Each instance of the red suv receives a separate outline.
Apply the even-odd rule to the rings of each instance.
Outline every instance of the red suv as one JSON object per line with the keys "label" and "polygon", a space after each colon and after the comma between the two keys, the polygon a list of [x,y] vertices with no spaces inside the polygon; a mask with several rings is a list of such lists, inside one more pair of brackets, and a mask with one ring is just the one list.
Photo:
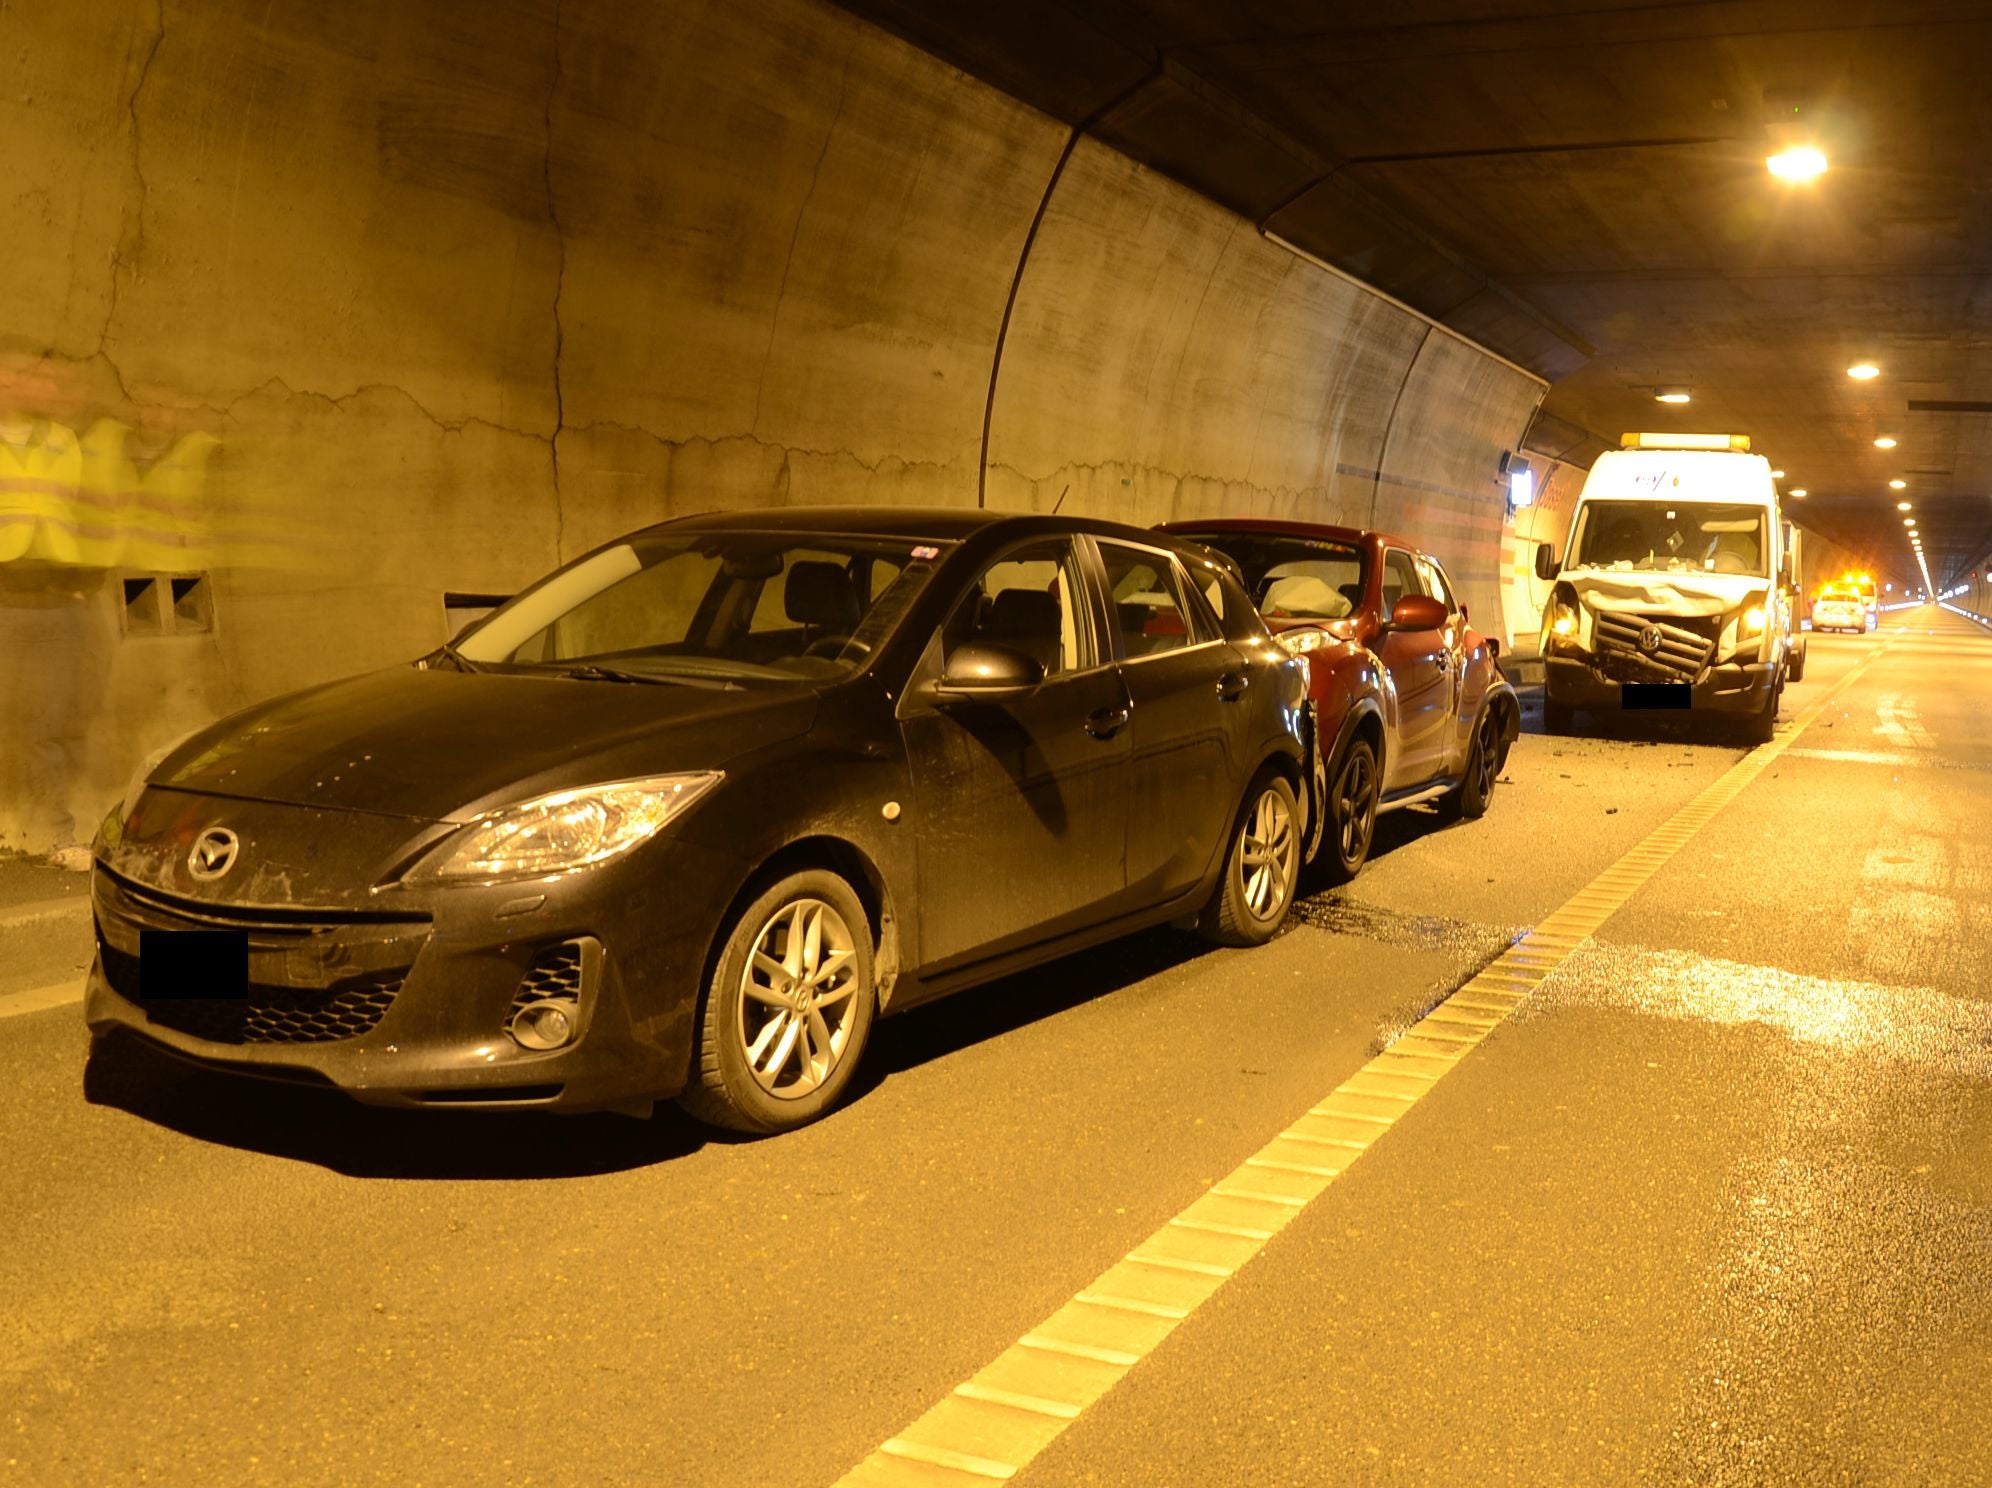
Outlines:
{"label": "red suv", "polygon": [[1498,643],[1475,632],[1437,560],[1389,534],[1289,521],[1234,519],[1165,523],[1161,530],[1202,543],[1234,561],[1263,618],[1289,653],[1308,659],[1314,731],[1307,847],[1337,879],[1353,878],[1367,857],[1378,811],[1430,800],[1454,816],[1482,816],[1519,728],[1519,699],[1497,664]]}

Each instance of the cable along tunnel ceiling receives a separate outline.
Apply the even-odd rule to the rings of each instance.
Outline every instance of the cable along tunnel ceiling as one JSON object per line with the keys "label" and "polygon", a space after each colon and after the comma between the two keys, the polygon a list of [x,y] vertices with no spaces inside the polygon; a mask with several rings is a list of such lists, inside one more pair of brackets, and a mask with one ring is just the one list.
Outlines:
{"label": "cable along tunnel ceiling", "polygon": [[[1940,586],[1992,560],[1992,302],[1992,114],[1981,89],[1992,68],[1992,9],[1979,0],[1752,0],[1660,5],[1568,0],[1498,17],[1484,0],[1405,0],[1388,8],[1311,0],[1010,0],[844,0],[845,7],[1222,203],[1248,219],[1553,380],[1533,445],[1583,463],[1631,428],[1745,432],[1806,496],[1792,512],[1898,582],[1920,582],[1898,502],[1908,500]],[[1788,186],[1765,170],[1766,156],[1794,142],[1817,142],[1832,164],[1815,183]],[[1688,407],[1657,405],[1656,388],[1690,388]],[[1857,383],[1845,369],[1868,360],[1882,375]]]}

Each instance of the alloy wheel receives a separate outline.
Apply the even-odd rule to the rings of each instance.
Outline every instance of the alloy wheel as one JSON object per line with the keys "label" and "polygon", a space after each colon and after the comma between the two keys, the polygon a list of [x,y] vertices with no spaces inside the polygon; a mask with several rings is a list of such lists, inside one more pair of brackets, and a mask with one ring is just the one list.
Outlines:
{"label": "alloy wheel", "polygon": [[1496,760],[1500,747],[1498,722],[1492,710],[1486,710],[1479,726],[1479,738],[1474,760],[1475,776],[1474,786],[1481,801],[1485,801],[1490,797],[1496,782]]}
{"label": "alloy wheel", "polygon": [[858,972],[856,942],[845,920],[833,906],[815,898],[801,898],[779,907],[759,931],[741,976],[738,1031],[749,1071],[760,1088],[777,1098],[792,1099],[808,1095],[832,1076],[849,1044],[857,1010]]}
{"label": "alloy wheel", "polygon": [[1335,825],[1338,836],[1338,848],[1344,864],[1359,863],[1366,854],[1374,827],[1377,785],[1373,756],[1366,750],[1353,748],[1337,783]]}
{"label": "alloy wheel", "polygon": [[1299,844],[1293,815],[1284,798],[1272,789],[1262,791],[1242,832],[1239,859],[1247,909],[1261,922],[1275,918],[1284,905],[1290,891]]}

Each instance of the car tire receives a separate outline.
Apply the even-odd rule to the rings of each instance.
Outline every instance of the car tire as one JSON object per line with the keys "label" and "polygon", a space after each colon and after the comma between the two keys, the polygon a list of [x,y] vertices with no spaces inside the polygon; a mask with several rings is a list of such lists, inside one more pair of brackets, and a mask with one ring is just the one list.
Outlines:
{"label": "car tire", "polygon": [[1793,650],[1788,662],[1788,680],[1798,682],[1803,680],[1806,663],[1806,647],[1800,646]]}
{"label": "car tire", "polygon": [[697,1068],[679,1103],[692,1117],[718,1127],[759,1134],[789,1131],[822,1117],[846,1091],[862,1056],[875,1015],[874,960],[869,922],[861,901],[844,878],[823,869],[788,874],[764,890],[740,911],[728,927],[700,1006]]}
{"label": "car tire", "polygon": [[1373,843],[1381,777],[1373,746],[1364,738],[1353,739],[1336,768],[1333,782],[1326,791],[1323,806],[1325,828],[1322,835],[1326,875],[1336,883],[1348,882],[1358,875]]}
{"label": "car tire", "polygon": [[1269,770],[1257,776],[1236,816],[1225,852],[1219,882],[1199,921],[1200,934],[1219,945],[1247,946],[1265,943],[1279,931],[1291,908],[1301,859],[1300,816],[1292,786],[1281,776]]}
{"label": "car tire", "polygon": [[1771,690],[1764,708],[1746,718],[1742,730],[1743,738],[1753,746],[1770,742],[1773,737],[1781,701],[1782,679]]}
{"label": "car tire", "polygon": [[1441,798],[1440,805],[1444,813],[1457,819],[1473,820],[1484,816],[1491,801],[1501,764],[1501,719],[1497,708],[1484,707],[1476,725],[1461,784]]}
{"label": "car tire", "polygon": [[1543,707],[1544,733],[1551,735],[1569,735],[1573,730],[1575,709],[1569,705],[1557,702],[1545,696]]}

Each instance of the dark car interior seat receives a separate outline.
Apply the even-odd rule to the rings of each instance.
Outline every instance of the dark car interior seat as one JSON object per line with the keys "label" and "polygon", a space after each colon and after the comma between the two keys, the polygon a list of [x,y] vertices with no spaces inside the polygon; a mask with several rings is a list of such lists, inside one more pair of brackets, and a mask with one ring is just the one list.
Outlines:
{"label": "dark car interior seat", "polygon": [[859,591],[843,565],[805,559],[789,564],[789,574],[781,587],[781,607],[790,620],[803,627],[803,650],[823,641],[846,639],[857,629],[863,607],[859,602]]}
{"label": "dark car interior seat", "polygon": [[807,644],[826,637],[849,637],[858,627],[861,608],[855,585],[844,566],[835,562],[802,560],[790,564],[784,583],[784,607],[787,619],[805,628]]}
{"label": "dark car interior seat", "polygon": [[1061,611],[1058,597],[1048,592],[1013,588],[999,591],[989,602],[979,628],[979,638],[1020,652],[1036,660],[1049,676],[1061,670]]}

